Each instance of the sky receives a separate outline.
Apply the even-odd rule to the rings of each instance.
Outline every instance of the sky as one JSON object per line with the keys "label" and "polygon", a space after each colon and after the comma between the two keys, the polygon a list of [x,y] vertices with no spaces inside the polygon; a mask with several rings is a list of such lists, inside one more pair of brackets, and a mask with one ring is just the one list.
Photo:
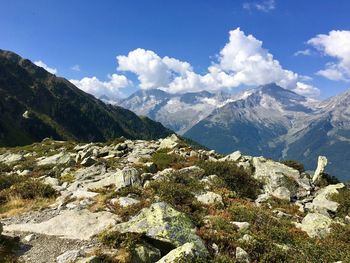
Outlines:
{"label": "sky", "polygon": [[323,99],[339,94],[350,87],[350,0],[214,0],[103,0],[99,1],[85,0],[0,0],[1,11],[0,20],[0,48],[13,51],[55,74],[66,78],[80,88],[98,97],[104,95],[113,98],[124,97],[139,89],[160,88],[172,93],[181,93],[203,90],[214,91],[223,90],[234,91],[240,88],[253,87],[274,82],[283,87],[312,98]]}

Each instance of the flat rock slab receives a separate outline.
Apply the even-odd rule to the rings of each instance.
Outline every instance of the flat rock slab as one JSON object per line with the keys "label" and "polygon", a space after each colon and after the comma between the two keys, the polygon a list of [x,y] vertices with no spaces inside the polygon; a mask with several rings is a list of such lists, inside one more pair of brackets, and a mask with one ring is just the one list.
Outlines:
{"label": "flat rock slab", "polygon": [[86,209],[78,211],[74,210],[65,210],[58,215],[46,221],[39,223],[15,224],[4,226],[4,231],[8,232],[12,232],[16,231],[21,232],[29,232],[61,237],[69,239],[88,240],[92,237],[110,226],[114,225],[120,221],[119,217],[109,212],[103,212],[93,213]]}

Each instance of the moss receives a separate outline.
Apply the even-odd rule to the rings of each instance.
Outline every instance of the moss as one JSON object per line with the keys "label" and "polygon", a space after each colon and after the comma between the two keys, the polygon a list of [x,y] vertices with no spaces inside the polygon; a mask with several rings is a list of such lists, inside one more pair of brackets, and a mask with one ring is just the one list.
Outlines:
{"label": "moss", "polygon": [[68,182],[66,183],[71,183],[75,181],[75,178],[73,174],[68,173],[63,175],[62,174],[59,178],[59,180],[61,183]]}
{"label": "moss", "polygon": [[242,167],[238,167],[234,162],[215,162],[207,161],[205,162],[203,161],[198,163],[199,166],[205,170],[205,175],[207,176],[212,175],[216,175],[224,181],[226,186],[231,190],[236,192],[240,198],[248,198],[255,199],[260,192],[262,186],[260,182],[255,179],[246,171]]}

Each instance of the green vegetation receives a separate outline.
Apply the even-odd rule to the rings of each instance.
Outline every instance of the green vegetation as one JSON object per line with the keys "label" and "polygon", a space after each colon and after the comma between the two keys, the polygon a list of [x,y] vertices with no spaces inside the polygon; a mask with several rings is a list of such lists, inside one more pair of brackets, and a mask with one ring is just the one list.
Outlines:
{"label": "green vegetation", "polygon": [[336,213],[336,216],[343,218],[346,216],[350,216],[350,189],[346,187],[345,188],[339,189],[338,190],[339,193],[332,196],[331,199],[336,202],[339,203],[339,206]]}
{"label": "green vegetation", "polygon": [[261,183],[255,179],[246,171],[242,167],[238,167],[234,162],[219,162],[203,161],[198,163],[199,166],[205,170],[205,175],[207,176],[212,175],[216,175],[225,182],[226,186],[231,190],[237,193],[238,196],[242,198],[248,198],[255,199],[260,192],[261,188]]}
{"label": "green vegetation", "polygon": [[163,170],[167,168],[179,168],[181,165],[185,160],[185,159],[180,157],[180,156],[173,154],[169,154],[168,152],[170,151],[167,149],[162,149],[164,150],[159,150],[152,155],[152,159],[151,160],[156,166],[158,170]]}

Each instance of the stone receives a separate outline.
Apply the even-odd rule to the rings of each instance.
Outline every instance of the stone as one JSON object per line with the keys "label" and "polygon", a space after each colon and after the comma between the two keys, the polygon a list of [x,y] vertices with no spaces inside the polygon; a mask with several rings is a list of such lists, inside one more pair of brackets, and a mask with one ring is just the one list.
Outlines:
{"label": "stone", "polygon": [[254,241],[254,237],[252,237],[252,236],[248,234],[244,234],[242,238],[238,239],[241,241],[248,242],[253,242]]}
{"label": "stone", "polygon": [[196,195],[196,199],[201,203],[206,205],[215,204],[215,203],[219,204],[223,204],[222,198],[221,195],[217,194],[213,192],[207,191],[209,192],[203,193],[205,194]]}
{"label": "stone", "polygon": [[240,222],[232,221],[234,222],[229,222],[232,224],[236,226],[240,231],[248,229],[250,225],[248,222]]}
{"label": "stone", "polygon": [[179,170],[175,172],[178,173],[176,174],[183,176],[191,176],[191,177],[199,179],[202,178],[205,173],[204,169],[201,168],[197,166],[189,166],[191,167],[186,167]]}
{"label": "stone", "polygon": [[88,240],[104,230],[120,221],[119,217],[109,212],[103,212],[93,213],[86,209],[82,210],[64,210],[58,215],[46,221],[39,223],[15,224],[5,226],[3,230],[7,231],[29,232],[54,236],[60,236],[64,238],[71,239]]}
{"label": "stone", "polygon": [[128,232],[141,233],[153,239],[169,243],[176,247],[183,245],[189,242],[194,244],[199,251],[206,251],[204,243],[196,234],[196,230],[191,220],[184,214],[177,211],[165,202],[157,202],[159,203],[154,203],[148,208],[144,208],[135,216],[127,222],[121,223],[115,226],[114,229],[123,233]]}
{"label": "stone", "polygon": [[239,247],[236,248],[236,252],[235,254],[237,262],[244,263],[250,263],[250,259],[248,253],[246,251]]}
{"label": "stone", "polygon": [[282,186],[280,187],[279,187],[273,191],[272,195],[277,198],[283,200],[290,201],[291,193],[288,188]]}
{"label": "stone", "polygon": [[316,213],[308,213],[304,218],[301,223],[302,224],[297,224],[297,227],[306,232],[309,236],[313,238],[316,237],[321,238],[327,236],[330,232],[330,225],[332,224],[332,220],[328,217],[322,214]]}
{"label": "stone", "polygon": [[242,155],[240,151],[236,151],[218,160],[221,161],[232,161],[237,162],[242,156]]}
{"label": "stone", "polygon": [[134,248],[131,254],[131,258],[130,262],[133,263],[152,263],[157,261],[161,258],[161,254],[160,250],[148,244],[141,244],[143,245],[139,245]]}
{"label": "stone", "polygon": [[159,263],[163,263],[184,262],[190,262],[194,259],[200,257],[205,257],[207,253],[203,253],[203,251],[199,251],[196,249],[196,245],[193,243],[189,242],[172,250],[166,255],[158,261],[156,262]]}
{"label": "stone", "polygon": [[37,165],[41,166],[48,165],[56,165],[60,164],[65,165],[72,164],[75,162],[73,158],[74,157],[70,155],[72,154],[62,152],[57,154],[47,157],[38,158]]}
{"label": "stone", "polygon": [[340,184],[329,185],[325,187],[320,189],[316,194],[316,196],[309,207],[310,210],[321,213],[328,212],[326,211],[336,212],[337,209],[339,205],[337,202],[330,200],[331,196],[335,194],[338,194],[338,189],[344,188],[346,186],[342,183],[338,183]]}
{"label": "stone", "polygon": [[0,156],[0,162],[3,163],[10,164],[18,162],[24,160],[24,158],[22,154],[18,154],[10,153],[6,152],[8,153],[5,153],[1,155]]}
{"label": "stone", "polygon": [[81,165],[87,167],[94,165],[97,161],[94,159],[90,157],[86,157],[86,158],[82,160]]}
{"label": "stone", "polygon": [[160,140],[159,150],[160,149],[172,149],[176,148],[179,144],[180,140],[175,134],[172,134],[172,135],[164,139]]}
{"label": "stone", "polygon": [[116,173],[115,178],[115,184],[117,189],[119,189],[128,186],[142,186],[141,177],[139,171],[135,168],[131,168],[125,167],[124,169]]}
{"label": "stone", "polygon": [[324,156],[319,156],[318,158],[318,162],[316,170],[312,179],[312,180],[315,184],[322,176],[322,172],[323,173],[326,166],[328,162],[327,158]]}
{"label": "stone", "polygon": [[45,179],[44,177],[43,183],[46,184],[53,186],[58,186],[59,184],[59,180],[56,178],[50,177],[46,177]]}
{"label": "stone", "polygon": [[113,204],[118,204],[122,207],[126,207],[139,203],[140,201],[133,198],[127,197],[118,197],[120,198],[115,198],[111,199],[110,203],[111,202]]}
{"label": "stone", "polygon": [[73,262],[79,257],[80,253],[80,251],[78,250],[70,250],[72,251],[68,251],[62,254],[56,258],[57,263],[69,263]]}
{"label": "stone", "polygon": [[25,240],[23,241],[30,242],[35,239],[35,234],[30,234],[26,236],[22,239]]}

